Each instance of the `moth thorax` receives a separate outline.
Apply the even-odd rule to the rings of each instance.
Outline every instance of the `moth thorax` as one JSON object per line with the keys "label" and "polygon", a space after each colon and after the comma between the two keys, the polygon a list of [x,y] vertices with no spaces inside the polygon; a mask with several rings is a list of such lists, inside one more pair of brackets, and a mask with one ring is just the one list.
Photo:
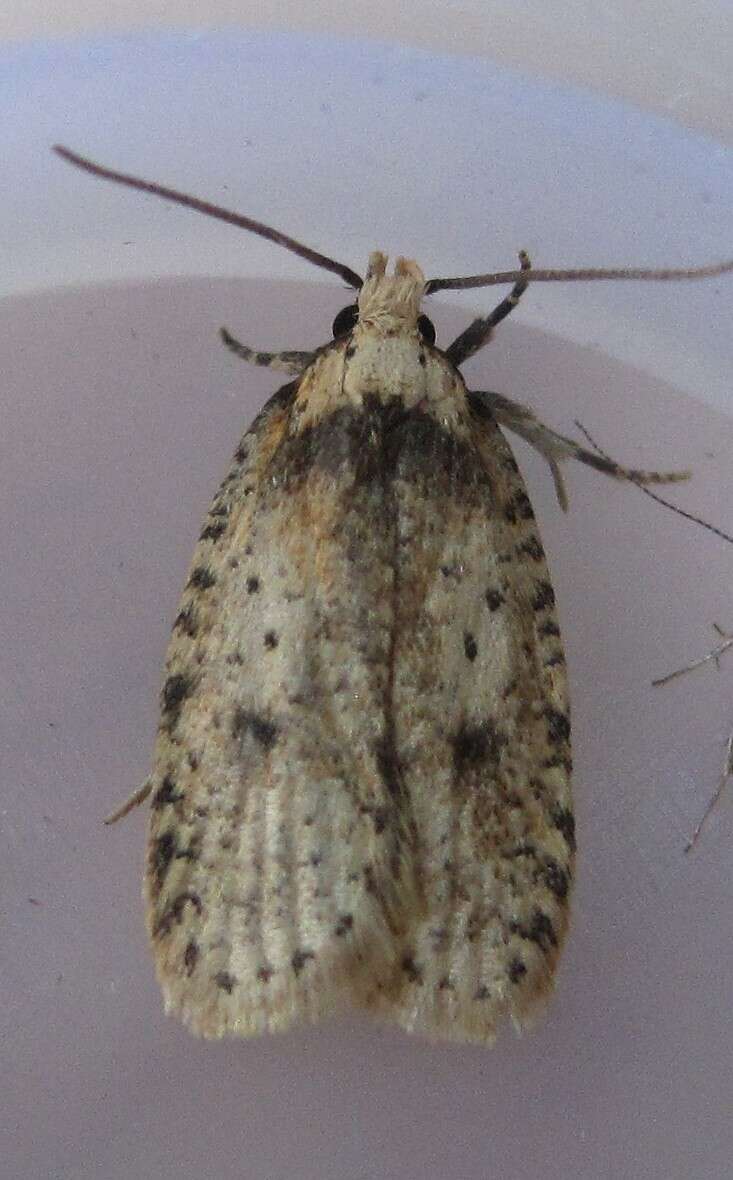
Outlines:
{"label": "moth thorax", "polygon": [[370,256],[366,277],[358,297],[359,323],[387,331],[394,329],[416,328],[426,278],[416,262],[400,257],[396,259],[393,275],[386,275],[387,256],[379,252],[374,252]]}

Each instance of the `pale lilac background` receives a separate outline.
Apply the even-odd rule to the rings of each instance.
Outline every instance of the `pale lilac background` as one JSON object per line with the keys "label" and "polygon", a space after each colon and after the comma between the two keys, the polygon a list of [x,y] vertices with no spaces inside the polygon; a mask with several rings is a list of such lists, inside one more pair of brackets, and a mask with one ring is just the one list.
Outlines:
{"label": "pale lilac background", "polygon": [[543,0],[424,0],[370,0],[369,4],[344,4],[342,0],[232,0],[102,0],[25,0],[20,4],[0,5],[0,40],[54,36],[110,35],[115,31],[148,28],[255,26],[368,38],[425,47],[436,53],[469,54],[515,67],[526,74],[581,85],[609,97],[625,98],[643,110],[656,110],[681,125],[699,129],[730,144],[733,140],[733,110],[730,99],[733,52],[733,10],[727,0],[608,0],[599,5],[583,0],[564,0],[560,6]]}
{"label": "pale lilac background", "polygon": [[[731,549],[627,488],[580,469],[569,471],[571,514],[561,516],[543,465],[519,447],[549,554],[565,632],[573,691],[580,863],[574,927],[549,1018],[532,1037],[503,1036],[495,1050],[431,1045],[357,1019],[253,1043],[201,1044],[163,1015],[145,942],[139,893],[146,821],[140,812],[110,831],[100,821],[147,774],[162,654],[197,528],[239,434],[278,380],[230,358],[215,339],[221,322],[258,347],[304,347],[322,339],[345,296],[336,283],[157,277],[160,242],[182,271],[211,230],[183,213],[158,209],[36,160],[55,118],[78,148],[85,120],[105,124],[99,106],[79,100],[77,109],[43,107],[43,123],[2,132],[43,187],[28,191],[20,164],[13,175],[14,272],[38,275],[0,305],[2,340],[2,770],[2,1160],[8,1176],[73,1180],[195,1177],[326,1180],[482,1180],[486,1176],[723,1178],[731,1156],[730,1092],[733,1081],[731,807],[718,808],[694,857],[681,850],[717,777],[733,715],[730,668],[703,671],[656,691],[649,678],[705,651],[713,618],[731,626]],[[677,502],[731,528],[733,421],[699,399],[717,388],[721,406],[729,370],[730,280],[706,288],[624,289],[635,325],[636,368],[611,358],[593,318],[602,307],[611,328],[626,316],[623,299],[585,287],[580,305],[588,346],[532,322],[550,295],[563,316],[563,295],[537,287],[491,348],[466,369],[473,382],[524,399],[561,430],[577,415],[618,458],[637,465],[693,466],[695,481],[674,493]],[[595,261],[619,261],[625,226],[631,245],[669,261],[672,241],[687,258],[698,240],[672,202],[645,222],[636,171],[677,170],[677,205],[694,207],[706,192],[709,217],[699,227],[700,253],[715,257],[731,239],[708,240],[730,210],[727,163],[702,141],[670,136],[658,161],[655,135],[612,110],[604,114],[609,153],[623,151],[623,129],[632,129],[626,203],[610,200],[605,177],[579,163],[572,191],[586,193],[569,226],[552,200],[544,206],[553,261],[581,238],[586,261],[594,219],[603,229]],[[374,189],[357,159],[334,203],[305,166],[305,151],[290,170],[301,188],[295,223],[272,219],[324,248],[335,234],[345,261],[362,266],[365,244],[419,249],[408,198],[416,170],[397,157],[381,188],[397,196],[379,218]],[[548,195],[530,181],[549,157],[600,118],[599,104],[521,89],[539,124],[529,161],[514,158],[517,180],[509,211],[494,192],[483,258],[524,244],[548,254],[534,210]],[[483,182],[473,156],[465,185],[452,188],[446,162],[437,192],[445,236],[425,241],[422,256],[430,270],[466,268],[464,226]],[[40,238],[49,254],[49,286],[61,251],[69,277],[114,278],[125,250],[149,281],[43,291],[43,271],[31,265]],[[192,162],[209,152],[219,82],[212,83],[179,150]],[[258,191],[230,145],[215,165],[219,178],[231,167],[231,192],[214,183],[208,194],[244,207]],[[461,116],[449,95],[404,107],[405,128],[439,124],[440,138]],[[668,363],[665,339],[686,340],[687,377],[675,389],[658,379]],[[215,276],[227,251],[245,268],[250,244],[223,228],[212,235]],[[472,80],[483,104],[508,104],[511,78]],[[466,320],[447,300],[434,310],[443,342]],[[65,188],[82,211],[75,222],[60,226],[57,193]],[[118,129],[141,90],[116,86]],[[506,166],[511,145],[500,137],[482,145]],[[261,215],[283,195],[276,186],[249,211]],[[421,64],[412,54],[401,65],[412,82]],[[131,126],[119,161],[133,166]],[[313,162],[337,135],[308,145]],[[187,106],[169,78],[166,102]],[[240,136],[258,96],[247,92]],[[163,115],[138,142],[143,156]]]}

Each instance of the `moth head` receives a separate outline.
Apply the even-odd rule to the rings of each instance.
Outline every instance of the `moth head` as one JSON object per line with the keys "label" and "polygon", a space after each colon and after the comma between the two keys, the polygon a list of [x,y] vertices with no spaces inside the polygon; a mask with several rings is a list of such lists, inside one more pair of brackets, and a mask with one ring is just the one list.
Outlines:
{"label": "moth head", "polygon": [[378,251],[370,255],[366,276],[359,292],[356,308],[356,316],[358,323],[385,334],[403,331],[420,331],[424,334],[422,321],[430,322],[420,312],[421,301],[425,290],[425,278],[417,262],[400,257],[396,259],[393,275],[386,274],[387,256]]}

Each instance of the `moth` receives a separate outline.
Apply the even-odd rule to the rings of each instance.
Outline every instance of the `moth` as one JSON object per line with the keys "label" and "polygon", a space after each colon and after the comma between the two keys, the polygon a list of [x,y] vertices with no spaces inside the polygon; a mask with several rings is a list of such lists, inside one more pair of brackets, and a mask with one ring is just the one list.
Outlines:
{"label": "moth", "polygon": [[[733,263],[682,271],[537,271],[523,253],[518,271],[427,281],[417,262],[372,253],[364,277],[265,225],[58,150],[64,158],[93,173],[170,199],[256,232],[339,276],[358,293],[333,323],[332,339],[312,352],[259,353],[224,333],[225,343],[245,360],[290,374],[241,440],[200,534],[168,648],[152,774],[115,818],[150,796],[150,829],[144,889],[149,937],[166,1008],[204,1037],[251,1036],[358,1007],[430,1037],[490,1044],[503,1017],[523,1029],[546,1004],[566,933],[575,852],[567,678],[553,590],[529,497],[503,429],[527,439],[548,461],[561,505],[567,505],[559,464],[572,457],[609,476],[647,485],[677,479],[680,475],[629,470],[544,426],[527,407],[492,392],[467,390],[460,369],[516,306],[530,281],[609,278],[669,279],[721,274]],[[436,290],[512,283],[510,295],[441,349],[421,301]]]}

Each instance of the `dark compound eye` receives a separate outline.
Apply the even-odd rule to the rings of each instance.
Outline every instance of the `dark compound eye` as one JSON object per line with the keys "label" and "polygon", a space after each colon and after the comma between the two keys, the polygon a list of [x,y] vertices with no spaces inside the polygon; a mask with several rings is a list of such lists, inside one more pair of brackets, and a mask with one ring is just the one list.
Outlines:
{"label": "dark compound eye", "polygon": [[332,329],[334,339],[344,335],[351,331],[354,327],[358,319],[358,308],[357,304],[351,304],[340,311],[335,318],[333,322]]}
{"label": "dark compound eye", "polygon": [[434,326],[431,320],[426,315],[421,314],[418,319],[417,325],[420,333],[425,340],[430,344],[434,344],[436,338],[436,334]]}

